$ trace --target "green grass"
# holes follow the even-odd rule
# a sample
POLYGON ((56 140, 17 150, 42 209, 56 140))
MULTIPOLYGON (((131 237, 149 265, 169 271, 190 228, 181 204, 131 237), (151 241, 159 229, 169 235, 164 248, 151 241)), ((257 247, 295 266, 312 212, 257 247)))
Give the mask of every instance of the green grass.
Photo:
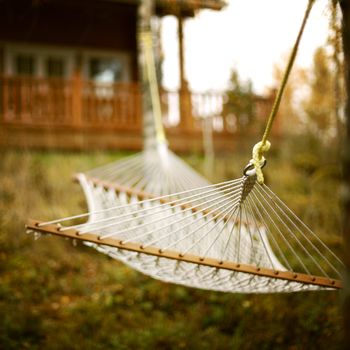
MULTIPOLYGON (((81 189, 71 181, 72 174, 109 162, 125 155, 121 153, 96 153, 23 152, 7 150, 2 152, 0 162, 0 349, 230 349, 338 349, 341 343, 340 295, 336 292, 325 292, 278 295, 243 295, 202 291, 164 283, 149 278, 93 250, 79 244, 76 248, 67 241, 52 236, 35 240, 24 232, 25 218, 50 219, 85 211, 85 202, 81 189)), ((294 140, 293 149, 288 142, 280 145, 278 153, 271 153, 266 173, 267 182, 297 213, 329 242, 336 250, 340 250, 339 229, 340 219, 338 201, 340 170, 335 157, 315 152, 298 141, 294 140)), ((233 155, 218 159, 215 166, 215 181, 238 176, 249 158, 249 149, 240 149, 233 155)), ((186 160, 199 170, 203 169, 202 157, 189 155, 186 160)))

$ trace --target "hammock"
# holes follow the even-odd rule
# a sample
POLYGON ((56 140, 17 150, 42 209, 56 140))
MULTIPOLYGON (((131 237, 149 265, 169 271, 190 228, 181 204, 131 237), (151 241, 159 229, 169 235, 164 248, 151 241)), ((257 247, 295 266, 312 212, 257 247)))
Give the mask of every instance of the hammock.
POLYGON ((27 230, 36 234, 51 234, 85 242, 101 252, 109 255, 154 278, 191 287, 228 292, 255 293, 288 292, 342 288, 341 275, 343 264, 318 236, 309 229, 264 183, 262 169, 266 162, 263 154, 271 146, 267 140, 294 60, 302 32, 313 3, 310 1, 284 77, 262 139, 253 149, 253 157, 245 169, 241 178, 214 185, 201 185, 194 189, 181 190, 174 194, 157 195, 146 192, 140 183, 129 180, 130 187, 99 179, 94 180, 94 201, 100 204, 91 212, 47 222, 29 220, 27 230))
POLYGON ((341 288, 342 284, 338 279, 341 275, 342 263, 310 229, 265 185, 258 184, 255 169, 247 171, 243 178, 185 191, 172 195, 157 197, 132 189, 106 186, 112 204, 114 196, 119 195, 120 205, 92 213, 87 213, 49 222, 30 221, 26 229, 39 233, 52 234, 86 242, 98 250, 156 279, 198 288, 229 292, 252 293, 285 292, 341 288), (92 214, 95 218, 85 223, 75 223, 83 218, 87 218, 92 214), (65 226, 68 222, 76 222, 65 226))

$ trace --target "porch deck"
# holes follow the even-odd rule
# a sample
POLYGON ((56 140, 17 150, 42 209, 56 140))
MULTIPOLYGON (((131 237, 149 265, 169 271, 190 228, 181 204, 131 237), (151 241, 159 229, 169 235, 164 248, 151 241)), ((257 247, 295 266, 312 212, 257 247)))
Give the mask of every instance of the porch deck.
MULTIPOLYGON (((142 121, 141 92, 137 83, 123 84, 107 84, 81 80, 80 78, 66 79, 30 77, 17 77, 1 76, 0 81, 0 146, 13 146, 39 148, 74 149, 124 149, 137 150, 142 148, 142 121)), ((213 130, 215 147, 219 149, 231 149, 233 145, 233 135, 235 131, 223 116, 225 97, 223 93, 191 93, 161 90, 161 97, 163 116, 163 120, 168 138, 172 149, 180 151, 202 151, 202 119, 211 118, 213 130), (180 99, 188 100, 188 106, 187 111, 180 109, 180 99)), ((258 107, 263 110, 269 108, 271 102, 267 100, 261 102, 258 107)))

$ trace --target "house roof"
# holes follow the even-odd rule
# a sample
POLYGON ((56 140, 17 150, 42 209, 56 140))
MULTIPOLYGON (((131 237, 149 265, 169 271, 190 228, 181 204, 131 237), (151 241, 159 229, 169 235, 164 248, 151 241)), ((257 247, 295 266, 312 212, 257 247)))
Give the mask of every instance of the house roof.
POLYGON ((172 9, 179 12, 184 15, 186 15, 186 13, 194 15, 195 11, 202 9, 221 10, 226 4, 226 2, 222 0, 156 0, 156 6, 158 10, 162 8, 166 11, 172 9))
MULTIPOLYGON (((162 16, 171 14, 173 15, 190 16, 190 17, 194 16, 197 11, 203 9, 207 9, 219 11, 228 4, 223 0, 155 0, 156 6, 156 14, 162 16)), ((135 5, 139 4, 141 0, 98 0, 100 1, 104 1, 135 4, 135 5)))

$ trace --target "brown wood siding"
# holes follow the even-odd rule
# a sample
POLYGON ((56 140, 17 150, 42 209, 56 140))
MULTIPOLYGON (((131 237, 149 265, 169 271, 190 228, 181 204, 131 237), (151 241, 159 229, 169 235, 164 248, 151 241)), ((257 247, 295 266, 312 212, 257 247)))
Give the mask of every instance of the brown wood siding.
POLYGON ((84 1, 41 1, 5 0, 0 3, 0 41, 53 45, 78 48, 83 47, 98 49, 124 51, 130 53, 132 58, 132 80, 137 82, 137 58, 136 23, 137 9, 135 5, 120 3, 84 1))

